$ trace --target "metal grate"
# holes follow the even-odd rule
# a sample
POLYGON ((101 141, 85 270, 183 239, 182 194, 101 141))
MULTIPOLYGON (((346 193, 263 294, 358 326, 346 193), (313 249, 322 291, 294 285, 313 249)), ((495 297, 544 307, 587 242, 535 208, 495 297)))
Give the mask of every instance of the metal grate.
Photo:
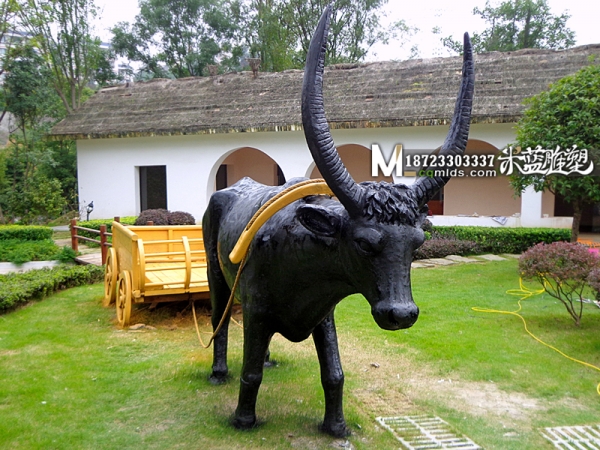
POLYGON ((545 428, 542 434, 545 438, 551 441, 555 448, 563 450, 600 450, 600 424, 593 426, 578 426, 545 428))
POLYGON ((383 427, 391 432, 402 444, 408 450, 443 449, 478 450, 482 448, 469 439, 463 436, 457 435, 452 431, 448 423, 438 417, 426 416, 406 416, 402 417, 378 417, 376 419, 383 427))

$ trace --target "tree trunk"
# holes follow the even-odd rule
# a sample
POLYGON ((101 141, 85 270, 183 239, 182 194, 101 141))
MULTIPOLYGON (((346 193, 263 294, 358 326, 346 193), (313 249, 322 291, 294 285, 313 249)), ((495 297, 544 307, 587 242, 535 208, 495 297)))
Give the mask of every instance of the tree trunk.
POLYGON ((573 215, 571 242, 577 242, 582 213, 582 207, 579 202, 575 202, 573 205, 574 212, 573 215))

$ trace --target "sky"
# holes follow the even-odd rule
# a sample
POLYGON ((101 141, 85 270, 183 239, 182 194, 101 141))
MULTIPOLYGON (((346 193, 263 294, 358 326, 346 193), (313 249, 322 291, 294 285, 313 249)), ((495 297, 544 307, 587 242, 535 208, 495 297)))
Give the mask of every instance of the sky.
MULTIPOLYGON (((387 45, 375 45, 365 60, 369 61, 400 60, 409 58, 411 46, 418 45, 418 57, 425 58, 450 55, 449 51, 443 48, 439 37, 451 35, 458 41, 465 31, 473 32, 485 30, 485 22, 471 13, 474 7, 484 8, 485 0, 472 0, 467 2, 442 0, 410 1, 390 0, 386 7, 386 24, 402 19, 409 25, 420 30, 402 46, 400 40, 392 41, 387 45), (441 35, 437 36, 431 32, 434 27, 441 27, 441 35)), ((600 42, 600 0, 547 0, 552 14, 559 15, 567 10, 571 16, 567 24, 576 34, 576 46, 600 42)), ((122 21, 133 22, 138 11, 138 0, 96 0, 96 4, 101 10, 101 17, 96 26, 98 34, 105 42, 110 40, 109 28, 122 21)))

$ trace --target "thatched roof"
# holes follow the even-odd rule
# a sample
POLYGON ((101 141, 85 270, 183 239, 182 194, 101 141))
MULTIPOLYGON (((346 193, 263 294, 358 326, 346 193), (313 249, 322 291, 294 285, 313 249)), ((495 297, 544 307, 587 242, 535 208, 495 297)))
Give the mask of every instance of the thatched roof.
MULTIPOLYGON (((82 107, 55 126, 52 132, 53 137, 74 139, 240 132, 293 130, 301 128, 300 101, 303 71, 291 70, 280 73, 259 73, 255 79, 252 72, 233 73, 219 76, 172 80, 162 79, 103 89, 90 98, 82 107)), ((352 128, 437 125, 449 123, 460 81, 461 57, 449 57, 353 65, 338 65, 327 68, 324 77, 325 107, 332 128, 352 128)), ((517 121, 523 110, 522 100, 547 89, 547 85, 589 64, 589 55, 600 55, 600 43, 559 51, 530 49, 504 53, 494 52, 475 55, 476 85, 472 123, 504 123, 517 121)))

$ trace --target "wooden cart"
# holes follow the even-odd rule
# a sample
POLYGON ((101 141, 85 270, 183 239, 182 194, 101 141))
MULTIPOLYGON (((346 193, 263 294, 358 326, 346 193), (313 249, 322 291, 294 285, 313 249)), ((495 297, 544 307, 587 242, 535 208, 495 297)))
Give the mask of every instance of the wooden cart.
POLYGON ((117 222, 112 222, 112 246, 109 250, 105 267, 105 295, 103 305, 108 306, 116 301, 117 319, 122 326, 128 326, 133 302, 140 303, 205 299, 209 299, 209 289, 206 270, 206 260, 201 226, 125 226, 117 222))

